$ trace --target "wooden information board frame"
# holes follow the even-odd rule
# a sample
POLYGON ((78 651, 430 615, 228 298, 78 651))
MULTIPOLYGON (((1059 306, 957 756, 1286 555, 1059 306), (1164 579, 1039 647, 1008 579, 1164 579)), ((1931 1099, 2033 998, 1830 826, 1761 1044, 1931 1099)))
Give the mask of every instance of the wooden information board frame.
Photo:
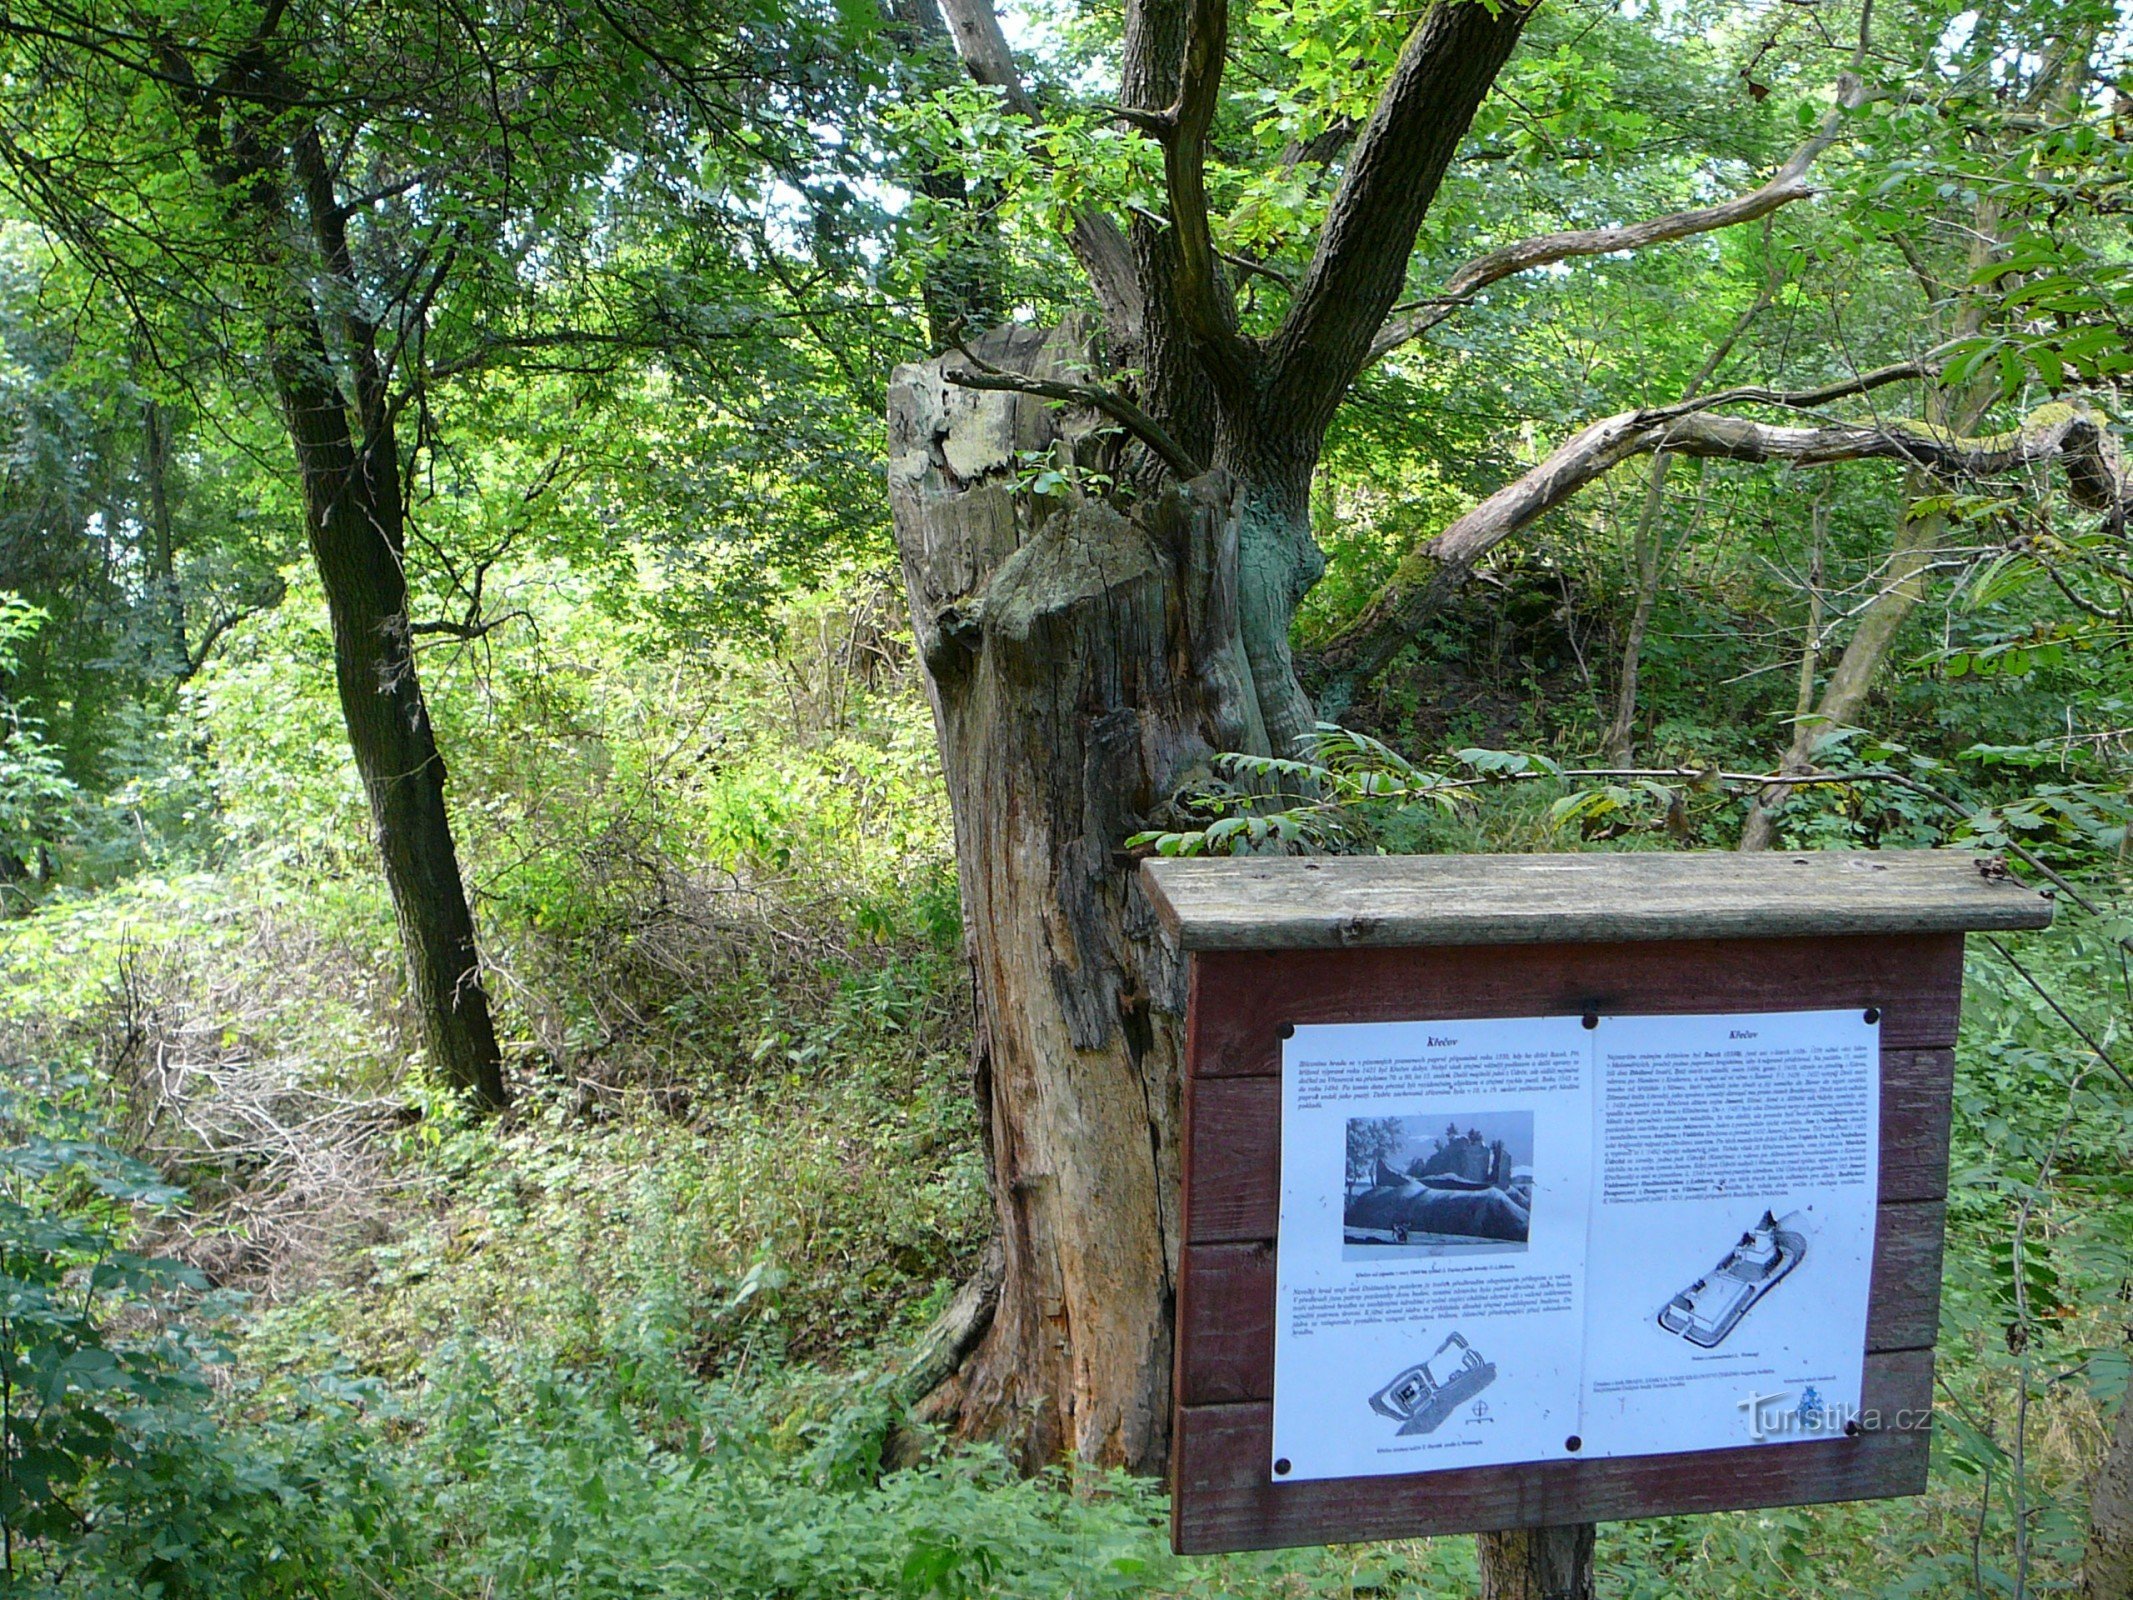
POLYGON ((1964 851, 1716 853, 1146 861, 1143 880, 1168 936, 1189 955, 1189 981, 1172 1455, 1173 1548, 1192 1553, 1539 1526, 1919 1493, 1925 1487, 1964 931, 2045 927, 2052 904, 1964 851), (1417 1474, 1278 1483, 1270 1475, 1280 1171, 1281 1038, 1296 1024, 1559 1015, 1776 1011, 1878 1007, 1882 1050, 1878 1212, 1867 1325, 1864 1410, 1882 1423, 1855 1436, 1700 1452, 1465 1468, 1417 1474))

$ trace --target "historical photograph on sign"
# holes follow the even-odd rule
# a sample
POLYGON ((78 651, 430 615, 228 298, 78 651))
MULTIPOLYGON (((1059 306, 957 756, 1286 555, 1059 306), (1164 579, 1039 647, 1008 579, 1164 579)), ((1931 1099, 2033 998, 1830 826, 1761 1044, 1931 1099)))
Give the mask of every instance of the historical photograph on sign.
POLYGON ((1345 1196, 1342 1217, 1343 1260, 1357 1261, 1460 1254, 1496 1254, 1526 1250, 1530 1234, 1534 1187, 1534 1119, 1531 1110, 1495 1110, 1439 1116, 1356 1116, 1347 1120, 1345 1196))
MULTIPOLYGON (((1591 1034, 1574 1015, 1300 1026, 1283 1042, 1282 1170, 1269 1480, 1286 1483, 1563 1458, 1565 1439, 1578 1434, 1583 1261, 1592 1191, 1591 1034)), ((1637 1308, 1647 1320, 1691 1272, 1647 1293, 1637 1308)), ((1679 1344, 1650 1324, 1653 1339, 1679 1344)))

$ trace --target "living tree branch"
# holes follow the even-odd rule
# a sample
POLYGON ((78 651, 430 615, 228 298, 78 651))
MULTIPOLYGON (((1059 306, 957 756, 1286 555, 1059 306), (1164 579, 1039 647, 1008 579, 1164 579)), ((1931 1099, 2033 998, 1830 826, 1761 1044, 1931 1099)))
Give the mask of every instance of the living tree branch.
POLYGON ((1253 351, 1237 330, 1235 306, 1221 278, 1210 226, 1205 185, 1205 148, 1217 106, 1228 38, 1228 0, 1192 0, 1177 100, 1168 110, 1144 117, 1163 148, 1166 190, 1178 249, 1173 287, 1179 314, 1199 345, 1212 374, 1234 385, 1246 377, 1253 364, 1253 351))
POLYGON ((1763 184, 1744 194, 1712 205, 1612 227, 1564 231, 1530 237, 1479 256, 1457 269, 1437 294, 1386 320, 1371 343, 1368 359, 1373 362, 1447 320, 1482 289, 1511 276, 1565 260, 1631 251, 1721 230, 1765 217, 1816 192, 1808 177, 1814 162, 1835 142, 1846 114, 1867 102, 1870 93, 1859 75, 1866 58, 1870 6, 1862 17, 1860 40, 1848 70, 1838 78, 1835 102, 1812 133, 1763 184))
POLYGON ((1315 249, 1281 327, 1270 342, 1269 411, 1306 437, 1323 431, 1354 378, 1367 363, 1374 338, 1401 293, 1417 233, 1475 113, 1506 61, 1534 7, 1528 0, 1507 0, 1494 5, 1437 1, 1417 21, 1384 90, 1352 146, 1315 249))

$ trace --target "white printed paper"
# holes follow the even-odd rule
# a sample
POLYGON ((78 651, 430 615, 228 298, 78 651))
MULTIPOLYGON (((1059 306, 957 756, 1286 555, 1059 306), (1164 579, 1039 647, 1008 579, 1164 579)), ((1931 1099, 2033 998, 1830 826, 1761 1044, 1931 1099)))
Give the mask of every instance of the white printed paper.
POLYGON ((1857 1010, 1744 1015, 1498 1019, 1299 1027, 1284 1046, 1281 1215, 1278 1248, 1273 1477, 1289 1481, 1557 1459, 1661 1453, 1829 1436, 1858 1412, 1877 1191, 1879 1029, 1857 1010))

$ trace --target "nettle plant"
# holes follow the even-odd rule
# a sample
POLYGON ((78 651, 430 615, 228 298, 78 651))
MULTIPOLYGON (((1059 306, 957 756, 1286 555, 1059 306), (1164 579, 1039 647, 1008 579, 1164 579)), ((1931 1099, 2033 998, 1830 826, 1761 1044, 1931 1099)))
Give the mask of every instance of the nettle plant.
MULTIPOLYGON (((207 1288, 201 1274, 177 1261, 144 1255, 123 1247, 134 1208, 168 1208, 183 1197, 151 1168, 81 1136, 83 1119, 66 1111, 60 1098, 10 1088, 0 1095, 0 1343, 0 1558, 12 1583, 27 1552, 88 1532, 93 1518, 85 1499, 102 1479, 142 1469, 165 1443, 164 1412, 206 1397, 202 1350, 166 1316, 173 1296, 207 1288)), ((83 1087, 68 1080, 55 1085, 60 1096, 83 1087)))
POLYGON ((1678 844, 1712 843, 1736 830, 1743 796, 1758 796, 1766 806, 1795 799, 1786 827, 1802 843, 1822 847, 1955 844, 2013 852, 2041 867, 2033 851, 2075 862, 2123 850, 2133 810, 2126 788, 2088 779, 2069 766, 2063 740, 2020 746, 1974 744, 1948 762, 1854 728, 1831 728, 1817 740, 1809 773, 1739 772, 1718 767, 1567 767, 1540 754, 1480 748, 1456 749, 1434 764, 1412 761, 1378 738, 1322 722, 1299 759, 1232 753, 1217 756, 1204 776, 1172 799, 1174 816, 1193 825, 1137 832, 1126 848, 1166 856, 1281 853, 1403 853, 1431 818, 1455 815, 1508 787, 1538 782, 1560 791, 1545 809, 1546 826, 1589 842, 1653 835, 1678 844), (1988 787, 2007 790, 2012 776, 2047 771, 2061 779, 1981 796, 1988 787))

